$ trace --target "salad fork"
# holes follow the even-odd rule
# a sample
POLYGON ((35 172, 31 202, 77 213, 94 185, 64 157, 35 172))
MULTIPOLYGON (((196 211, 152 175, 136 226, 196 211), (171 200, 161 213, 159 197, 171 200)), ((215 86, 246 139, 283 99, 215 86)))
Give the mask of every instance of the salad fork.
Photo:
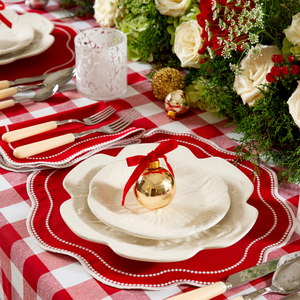
POLYGON ((71 119, 60 121, 52 121, 31 126, 16 130, 5 133, 2 136, 2 140, 6 142, 12 142, 16 141, 32 136, 51 130, 56 129, 58 126, 74 122, 81 123, 89 126, 98 124, 106 119, 112 115, 116 110, 112 106, 108 106, 108 107, 101 111, 87 118, 84 118, 82 121, 77 119, 71 119))
POLYGON ((16 158, 20 159, 28 157, 50 150, 73 142, 77 139, 85 136, 90 134, 99 132, 107 134, 112 134, 117 133, 121 131, 131 124, 138 116, 140 114, 137 110, 133 108, 125 115, 121 117, 117 120, 109 124, 102 126, 98 128, 78 133, 71 133, 63 135, 37 142, 29 144, 15 148, 13 154, 16 158))

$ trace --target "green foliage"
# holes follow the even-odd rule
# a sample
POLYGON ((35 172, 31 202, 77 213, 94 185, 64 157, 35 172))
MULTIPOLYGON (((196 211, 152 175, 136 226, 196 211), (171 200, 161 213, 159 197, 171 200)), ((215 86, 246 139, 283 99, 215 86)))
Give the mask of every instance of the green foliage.
POLYGON ((287 28, 291 24, 292 16, 300 12, 300 1, 294 0, 287 0, 283 1, 279 0, 264 0, 264 10, 266 15, 265 20, 265 26, 269 35, 264 35, 262 42, 262 44, 274 44, 281 48, 283 40, 285 36, 283 30, 287 28))
MULTIPOLYGON (((233 91, 234 73, 230 69, 228 61, 221 57, 216 57, 212 60, 210 60, 203 64, 201 64, 199 69, 190 69, 190 72, 185 76, 186 85, 188 86, 200 80, 203 85, 200 98, 208 107, 219 107, 218 112, 220 116, 226 115, 232 117, 236 117, 237 119, 236 109, 239 104, 239 98, 237 94, 233 91)), ((238 56, 233 56, 231 60, 232 62, 236 63, 238 59, 238 56)))
POLYGON ((93 8, 95 0, 61 0, 61 6, 65 8, 75 8, 74 17, 82 17, 89 18, 93 17, 94 13, 94 9, 93 8))
POLYGON ((178 59, 172 51, 172 47, 170 43, 171 37, 167 30, 168 25, 168 18, 160 14, 156 8, 154 0, 146 0, 142 1, 132 0, 125 0, 120 6, 120 15, 115 22, 117 28, 124 32, 127 36, 128 40, 128 56, 130 60, 136 60, 152 62, 153 61, 166 66, 178 67, 178 59))

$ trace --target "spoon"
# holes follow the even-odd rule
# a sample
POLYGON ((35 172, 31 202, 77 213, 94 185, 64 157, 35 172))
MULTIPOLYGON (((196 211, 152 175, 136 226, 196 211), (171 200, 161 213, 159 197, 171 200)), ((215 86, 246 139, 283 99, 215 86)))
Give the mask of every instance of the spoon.
POLYGON ((54 86, 55 84, 62 85, 72 79, 75 75, 76 70, 75 67, 71 67, 73 68, 67 68, 53 73, 48 76, 44 79, 43 83, 35 85, 21 86, 13 87, 1 90, 0 91, 0 99, 2 99, 13 96, 19 92, 28 90, 33 89, 41 88, 50 87, 54 86))
POLYGON ((273 276, 271 286, 257 290, 257 291, 244 295, 236 297, 230 300, 251 300, 255 299, 260 296, 271 293, 286 294, 290 294, 298 292, 300 289, 300 256, 286 262, 279 267, 275 272, 273 276))
POLYGON ((58 84, 54 85, 56 86, 46 87, 38 91, 33 98, 26 98, 15 100, 17 99, 11 99, 3 101, 0 102, 0 110, 6 108, 14 106, 17 103, 19 103, 32 100, 37 102, 42 101, 50 97, 58 91, 59 86, 58 84))

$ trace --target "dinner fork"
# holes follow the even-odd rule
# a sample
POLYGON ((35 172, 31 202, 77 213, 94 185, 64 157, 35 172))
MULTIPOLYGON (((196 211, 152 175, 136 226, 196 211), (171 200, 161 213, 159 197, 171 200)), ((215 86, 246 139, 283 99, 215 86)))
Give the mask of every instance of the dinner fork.
POLYGON ((52 121, 31 126, 16 130, 5 133, 2 136, 2 140, 6 142, 12 142, 16 141, 32 136, 48 131, 58 128, 56 127, 62 125, 69 123, 75 122, 84 124, 89 126, 98 124, 106 119, 112 115, 116 110, 112 106, 108 106, 108 107, 101 111, 89 117, 83 119, 82 121, 77 119, 71 119, 59 121, 52 121))
POLYGON ((131 124, 138 116, 140 113, 134 108, 125 115, 121 117, 117 120, 107 125, 102 126, 98 128, 78 133, 71 133, 63 135, 37 142, 29 144, 15 148, 13 154, 16 158, 20 159, 28 157, 50 150, 73 142, 77 139, 85 136, 90 134, 99 132, 107 134, 112 134, 117 133, 121 131, 131 124))

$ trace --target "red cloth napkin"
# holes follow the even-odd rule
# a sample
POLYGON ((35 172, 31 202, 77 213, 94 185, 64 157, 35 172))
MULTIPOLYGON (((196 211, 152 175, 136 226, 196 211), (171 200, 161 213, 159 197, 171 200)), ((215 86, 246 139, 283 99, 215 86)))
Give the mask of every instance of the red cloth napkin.
MULTIPOLYGON (((294 229, 292 213, 288 206, 277 194, 277 181, 275 173, 265 167, 260 167, 259 177, 254 182, 254 191, 247 203, 258 209, 259 213, 257 221, 248 234, 232 246, 221 249, 211 249, 198 252, 194 257, 180 262, 166 263, 138 262, 118 256, 108 246, 84 240, 73 233, 64 222, 60 214, 60 205, 70 197, 61 184, 71 168, 54 171, 45 170, 33 173, 27 183, 28 191, 33 204, 32 209, 27 221, 29 232, 40 247, 47 250, 72 256, 79 260, 88 272, 98 280, 112 287, 125 288, 161 289, 174 285, 186 283, 195 286, 199 286, 226 279, 229 275, 262 262, 266 257, 268 252, 284 245, 289 239, 294 229)), ((234 161, 235 156, 233 152, 227 151, 204 139, 192 134, 178 134, 156 129, 144 135, 141 143, 149 143, 160 142, 170 139, 176 139, 179 145, 187 147, 199 158, 220 157, 230 162, 234 161)), ((237 166, 249 179, 253 180, 253 174, 254 166, 249 162, 242 162, 237 166)), ((103 150, 103 153, 115 156, 119 153, 120 149, 103 150)))
MULTIPOLYGON (((138 143, 145 130, 138 128, 130 127, 118 133, 109 135, 101 133, 94 133, 76 140, 72 143, 34 156, 23 159, 18 159, 13 156, 13 151, 16 147, 27 144, 47 139, 68 133, 81 132, 102 126, 111 122, 119 118, 116 113, 100 124, 91 126, 87 126, 79 123, 70 123, 59 126, 55 129, 50 131, 11 143, 7 143, 0 140, 0 167, 13 171, 19 171, 28 172, 36 169, 51 168, 64 168, 74 164, 84 159, 101 150, 114 147, 119 147, 134 143, 138 143)), ((87 106, 55 114, 10 125, 0 127, 0 136, 6 132, 42 123, 49 121, 58 120, 77 119, 81 120, 103 110, 108 106, 102 102, 97 103, 87 106)))

